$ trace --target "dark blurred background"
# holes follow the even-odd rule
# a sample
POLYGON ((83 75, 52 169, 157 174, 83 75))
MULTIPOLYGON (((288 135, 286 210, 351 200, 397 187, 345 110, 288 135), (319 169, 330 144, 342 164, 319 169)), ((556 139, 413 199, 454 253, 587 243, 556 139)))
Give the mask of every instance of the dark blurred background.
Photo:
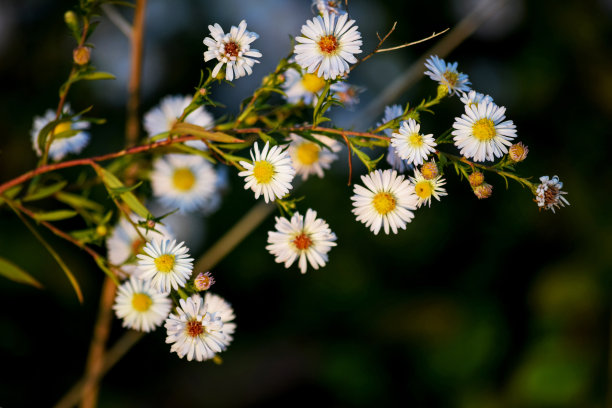
MULTIPOLYGON (((145 337, 101 382, 100 407, 199 406, 268 406, 274 403, 296 406, 532 407, 604 407, 609 384, 610 310, 612 228, 609 209, 611 169, 608 163, 612 107, 611 0, 513 0, 449 55, 470 78, 474 89, 491 95, 517 126, 519 139, 530 147, 529 158, 518 167, 523 176, 560 175, 572 206, 540 214, 528 190, 490 177, 495 192, 491 198, 480 202, 452 171, 447 174, 449 196, 417 211, 415 220, 396 236, 373 235, 350 214, 352 188, 347 186, 346 151, 325 179, 313 179, 299 187, 300 209, 315 208, 339 237, 326 268, 301 275, 296 267, 286 270, 265 250, 266 232, 274 227, 272 216, 212 271, 217 281, 212 290, 234 304, 238 329, 221 365, 183 361, 168 352, 163 328, 145 337)), ((0 406, 52 406, 82 374, 95 319, 103 274, 84 253, 42 231, 67 261, 84 289, 85 303, 80 306, 59 266, 11 212, 2 206, 0 216, 0 254, 25 268, 46 287, 42 291, 0 279, 0 367, 0 406)), ((227 110, 212 110, 216 117, 237 111, 238 104, 289 50, 289 35, 298 35, 301 25, 312 16, 309 0, 273 1, 148 1, 142 112, 146 112, 167 94, 191 94, 203 66, 203 38, 208 35, 207 25, 218 21, 225 29, 244 18, 260 38, 252 45, 264 54, 253 75, 216 88, 212 97, 227 104, 227 110)), ((57 105, 57 90, 69 73, 73 43, 63 22, 63 13, 74 5, 72 1, 0 0, 0 177, 4 182, 32 168, 36 162, 29 135, 33 117, 57 105)), ((79 83, 70 91, 70 103, 78 110, 94 104, 93 116, 108 118, 107 124, 92 128, 93 141, 82 154, 89 156, 122 148, 130 44, 104 15, 92 39, 94 65, 119 77, 115 82, 79 83)), ((366 53, 377 44, 375 32, 385 33, 396 19, 399 26, 386 45, 398 45, 456 25, 479 1, 350 1, 350 13, 360 27, 366 53)), ((334 113, 346 127, 396 77, 409 68, 434 42, 376 56, 355 70, 349 81, 366 88, 355 111, 334 113)), ((201 254, 255 203, 233 170, 229 172, 230 189, 219 212, 190 224, 195 236, 204 237, 195 254, 201 254)), ((463 108, 457 99, 447 100, 422 122, 436 134, 450 127, 463 108)), ((435 92, 435 84, 424 77, 398 100, 417 102, 435 92)), ((111 343, 124 332, 116 319, 111 334, 111 343)), ((61 173, 73 181, 78 172, 61 173)), ((67 222, 62 227, 79 228, 80 224, 67 222)))

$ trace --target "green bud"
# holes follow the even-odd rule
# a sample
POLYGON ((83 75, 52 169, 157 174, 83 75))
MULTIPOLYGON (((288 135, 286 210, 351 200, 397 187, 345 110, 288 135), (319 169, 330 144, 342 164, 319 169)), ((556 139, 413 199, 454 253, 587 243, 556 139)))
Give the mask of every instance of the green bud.
POLYGON ((79 29, 78 19, 76 13, 72 11, 67 11, 64 15, 64 19, 66 24, 71 31, 78 31, 79 29))

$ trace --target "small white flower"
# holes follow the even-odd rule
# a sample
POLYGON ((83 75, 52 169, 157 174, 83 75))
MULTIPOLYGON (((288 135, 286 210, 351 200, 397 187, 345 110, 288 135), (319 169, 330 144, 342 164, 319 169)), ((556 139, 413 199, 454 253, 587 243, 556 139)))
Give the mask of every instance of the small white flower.
POLYGON ((262 194, 266 203, 282 197, 287 194, 292 187, 291 182, 294 178, 295 172, 291 164, 291 159, 286 151, 283 151, 279 145, 269 148, 269 144, 267 141, 261 153, 260 152, 256 141, 250 153, 253 163, 242 161, 239 162, 246 170, 239 173, 239 176, 245 177, 245 189, 251 189, 254 191, 256 200, 262 194))
POLYGON ((493 161, 495 157, 499 157, 508 152, 507 146, 513 144, 510 140, 516 137, 516 128, 511 120, 504 121, 505 117, 505 107, 498 106, 492 102, 486 102, 482 101, 477 105, 465 105, 465 114, 462 114, 461 118, 455 118, 452 134, 454 137, 455 145, 460 149, 460 153, 468 158, 472 158, 476 161, 493 161))
POLYGON ((336 236, 325 221, 317 217, 316 211, 308 209, 305 217, 297 212, 289 220, 283 217, 276 217, 276 231, 269 231, 267 250, 276 257, 275 262, 284 264, 287 269, 299 258, 298 263, 301 273, 306 273, 308 262, 315 269, 324 266, 328 259, 328 253, 332 246, 336 246, 336 236))
POLYGON ((555 207, 559 208, 570 204, 564 196, 562 196, 568 193, 560 190, 563 188, 563 184, 556 175, 551 178, 547 176, 540 177, 541 184, 536 188, 536 201, 540 209, 551 210, 555 213, 555 207))
MULTIPOLYGON (((167 96, 161 100, 159 104, 147 112, 144 116, 144 127, 150 138, 158 134, 170 131, 187 106, 191 103, 192 97, 176 95, 177 96, 167 96)), ((214 123, 214 119, 212 115, 201 106, 192 112, 185 118, 184 122, 200 126, 206 129, 212 128, 214 123)), ((187 145, 201 150, 205 150, 208 148, 202 140, 191 140, 184 143, 187 145)))
POLYGON ((318 144, 301 137, 291 132, 290 136, 292 141, 288 149, 289 154, 291 157, 292 163, 297 175, 301 175, 304 181, 308 178, 310 174, 317 174, 321 179, 323 176, 323 170, 330 168, 331 163, 337 159, 336 153, 341 150, 341 145, 334 139, 321 135, 317 135, 313 134, 312 137, 319 141, 329 148, 323 148, 318 144))
POLYGON ((303 36, 295 37, 298 43, 295 47, 295 58, 297 63, 309 73, 315 73, 326 80, 335 78, 350 71, 349 63, 353 64, 358 61, 353 55, 361 53, 360 47, 362 43, 360 34, 357 30, 358 26, 353 26, 355 20, 348 20, 348 14, 342 14, 336 21, 336 16, 325 11, 322 16, 318 16, 306 22, 302 27, 301 32, 303 36))
POLYGON ((172 344, 170 351, 177 353, 180 358, 187 356, 188 361, 195 359, 199 362, 213 358, 215 354, 226 350, 232 337, 224 333, 224 324, 219 314, 209 312, 203 298, 197 294, 185 299, 178 300, 180 304, 176 309, 176 314, 170 314, 164 325, 167 330, 166 343, 172 344))
POLYGON ((440 85, 445 86, 449 94, 453 94, 459 92, 459 91, 466 92, 470 90, 470 82, 467 75, 457 71, 457 62, 451 63, 447 63, 442 59, 434 55, 429 58, 425 63, 425 67, 430 70, 425 72, 425 75, 429 76, 433 81, 438 81, 440 85))
POLYGON ((479 103, 492 103, 493 99, 491 96, 480 93, 473 90, 471 90, 467 93, 463 92, 460 100, 463 104, 471 106, 473 105, 478 106, 479 103))
POLYGON ((312 5, 312 9, 316 8, 317 13, 322 14, 326 12, 333 14, 337 14, 335 15, 346 13, 346 11, 342 9, 342 0, 313 0, 312 5))
POLYGON ((181 213, 201 211, 206 214, 216 210, 220 202, 219 195, 220 182, 212 165, 202 157, 197 155, 169 154, 155 160, 153 164, 153 170, 150 177, 154 195, 166 208, 178 208, 181 213))
POLYGON ((290 68, 285 72, 285 82, 282 84, 287 102, 294 104, 298 103, 301 101, 306 105, 316 104, 317 100, 325 86, 325 81, 315 74, 307 74, 301 75, 296 69, 290 68))
POLYGON ((396 150, 399 157, 408 161, 408 163, 419 165, 426 161, 429 154, 435 151, 434 147, 437 145, 432 134, 423 135, 419 133, 420 125, 413 119, 408 119, 410 120, 401 122, 399 131, 392 134, 391 143, 396 150))
POLYGON ((122 326, 139 331, 149 332, 160 326, 167 317, 172 307, 172 303, 167 294, 162 293, 152 287, 150 281, 137 279, 132 277, 121 285, 117 291, 113 308, 118 318, 123 319, 122 326))
POLYGON ((236 329, 236 325, 233 321, 235 317, 234 311, 230 304, 221 297, 208 291, 203 299, 208 313, 217 315, 223 324, 223 332, 226 336, 228 343, 234 340, 232 336, 236 329))
POLYGON ((359 103, 359 94, 364 91, 364 88, 349 84, 345 82, 336 82, 330 86, 330 89, 333 93, 334 98, 340 101, 344 106, 348 108, 352 108, 359 103))
POLYGON ((229 33, 225 33, 218 23, 208 26, 212 38, 208 37, 204 38, 204 44, 209 48, 204 54, 205 62, 214 59, 219 61, 214 68, 211 75, 215 78, 223 66, 226 65, 225 74, 225 79, 229 81, 248 75, 252 74, 252 66, 256 63, 260 63, 255 59, 263 56, 258 50, 250 48, 250 44, 259 37, 258 34, 246 30, 247 25, 245 20, 242 20, 238 27, 232 26, 229 33))
MULTIPOLYGON (((110 263, 120 267, 121 271, 131 276, 137 269, 137 260, 136 256, 143 253, 143 248, 148 240, 158 240, 173 239, 168 229, 159 223, 155 225, 155 231, 146 228, 138 227, 139 234, 131 223, 126 218, 121 218, 111 233, 106 240, 107 252, 107 256, 110 263), (144 241, 141 235, 146 239, 144 241)), ((131 219, 136 224, 144 219, 132 214, 131 219)))
POLYGON ((398 228, 405 229, 407 223, 412 220, 418 199, 414 191, 414 186, 402 175, 398 176, 396 171, 388 170, 376 170, 360 178, 366 187, 356 184, 354 188, 353 204, 355 208, 351 211, 356 215, 357 220, 365 224, 376 235, 383 226, 386 234, 389 234, 390 228, 396 235, 398 228))
POLYGON ((419 208, 425 204, 426 204, 430 207, 432 197, 439 201, 441 196, 447 195, 446 190, 442 187, 446 182, 444 178, 440 175, 430 179, 425 178, 419 170, 415 168, 414 173, 414 177, 410 177, 410 179, 414 185, 415 194, 418 196, 417 208, 419 208))
POLYGON ((159 241, 156 240, 148 242, 144 248, 144 254, 138 254, 138 266, 137 277, 141 279, 150 279, 152 287, 162 292, 168 292, 172 289, 176 290, 180 287, 184 287, 187 280, 192 275, 193 265, 193 258, 189 258, 188 249, 183 242, 177 244, 175 240, 165 240, 159 241))
MULTIPOLYGON (((390 143, 389 145, 387 155, 387 161, 391 167, 399 173, 402 173, 413 167, 408 161, 399 157, 394 147, 390 143)), ((403 116, 404 110, 401 105, 395 104, 396 105, 385 106, 384 115, 382 121, 377 123, 376 126, 378 127, 394 119, 403 116)), ((388 128, 383 131, 387 135, 385 136, 391 137, 395 129, 388 128)))
MULTIPOLYGON (((57 161, 62 160, 68 153, 80 153, 89 142, 90 136, 87 132, 82 131, 68 137, 55 138, 51 144, 48 155, 52 160, 57 161)), ((42 156, 43 153, 40 148, 38 142, 38 136, 41 130, 48 124, 56 119, 55 111, 48 109, 42 117, 35 116, 32 129, 30 133, 34 150, 38 156, 42 156)), ((76 118, 72 121, 68 121, 57 124, 53 130, 47 134, 47 141, 52 132, 56 136, 66 131, 88 129, 91 123, 84 121, 80 121, 76 118)), ((63 112, 64 115, 72 113, 69 104, 65 104, 63 112)))

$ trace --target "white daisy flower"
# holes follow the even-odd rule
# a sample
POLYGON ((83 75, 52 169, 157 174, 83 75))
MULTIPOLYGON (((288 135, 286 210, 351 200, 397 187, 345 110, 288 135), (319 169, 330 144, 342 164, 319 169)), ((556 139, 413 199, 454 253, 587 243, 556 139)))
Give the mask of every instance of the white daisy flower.
MULTIPOLYGON (((391 167, 399 173, 402 173, 413 167, 408 161, 399 157, 394 147, 390 143, 389 145, 387 155, 387 161, 391 167)), ((390 121, 403 115, 404 110, 402 106, 395 103, 394 105, 386 106, 384 112, 383 120, 375 125, 378 127, 390 121)), ((393 129, 389 128, 383 130, 387 137, 391 137, 394 131, 393 129)))
POLYGON ((505 107, 501 107, 491 102, 482 102, 477 105, 465 105, 465 114, 462 114, 461 118, 455 118, 452 134, 454 137, 455 145, 460 149, 460 153, 468 158, 472 158, 476 161, 493 161, 495 157, 499 157, 508 152, 507 146, 512 144, 510 140, 516 137, 516 128, 511 120, 504 121, 505 117, 505 107))
POLYGON ((458 92, 466 92, 470 90, 470 82, 467 75, 457 71, 457 62, 451 63, 447 63, 442 59, 434 55, 425 61, 425 67, 429 70, 424 73, 434 81, 438 81, 440 85, 446 87, 450 95, 458 92))
POLYGON ((356 106, 359 102, 359 94, 364 91, 364 88, 349 84, 345 82, 336 82, 330 86, 330 89, 333 93, 334 98, 338 100, 343 103, 345 107, 350 108, 356 106))
POLYGON ((167 294, 162 293, 152 287, 150 281, 137 279, 132 277, 121 285, 118 289, 113 307, 118 318, 123 319, 122 326, 139 331, 149 332, 160 326, 167 317, 172 307, 172 303, 167 294))
POLYGON ((326 12, 338 15, 346 12, 342 7, 342 0, 313 0, 312 5, 312 9, 316 9, 317 13, 322 14, 326 12))
POLYGON ((176 314, 170 314, 165 324, 167 331, 166 343, 172 344, 170 351, 178 354, 181 359, 186 355, 189 362, 195 358, 199 362, 213 358, 216 353, 226 350, 231 338, 224 333, 224 324, 219 314, 209 312, 203 298, 197 294, 185 299, 178 300, 180 304, 176 309, 176 314))
MULTIPOLYGON (((50 158, 55 161, 62 160, 68 153, 80 153, 88 143, 90 138, 89 133, 83 131, 67 137, 54 138, 48 153, 50 158)), ((56 115, 55 111, 48 109, 43 116, 35 116, 30 134, 32 139, 32 144, 37 156, 41 157, 43 153, 40 148, 38 142, 38 136, 41 130, 48 124, 56 119, 56 115)), ((64 132, 72 130, 81 130, 90 128, 90 123, 85 121, 79 121, 74 117, 74 122, 68 121, 57 124, 53 130, 46 135, 48 139, 52 133, 57 136, 64 132)), ((69 104, 64 106, 63 114, 72 114, 69 104)))
POLYGON ((138 254, 138 266, 137 277, 141 279, 146 279, 151 280, 151 286, 162 292, 168 292, 172 289, 176 290, 180 287, 184 287, 187 280, 191 276, 193 268, 193 258, 189 258, 188 249, 183 242, 177 244, 175 240, 165 240, 159 241, 155 240, 147 243, 143 250, 145 254, 138 254))
POLYGON ((348 14, 342 14, 336 21, 336 16, 327 12, 308 21, 302 27, 301 32, 303 36, 295 37, 298 43, 295 47, 296 62, 309 73, 315 73, 326 80, 335 78, 350 71, 349 63, 353 64, 358 61, 353 55, 361 53, 360 47, 362 43, 360 34, 357 30, 358 26, 353 26, 355 20, 348 20, 348 14))
POLYGON ((213 166, 201 156, 185 154, 169 154, 156 159, 153 164, 153 170, 150 176, 154 196, 167 208, 178 208, 181 213, 199 211, 210 213, 219 206, 219 180, 213 166))
POLYGON ((353 204, 355 208, 351 211, 356 215, 357 220, 365 224, 376 235, 383 226, 387 235, 391 229, 395 235, 399 228, 406 229, 406 223, 410 222, 414 216, 413 212, 416 208, 418 199, 414 191, 414 186, 402 175, 398 176, 396 171, 388 170, 376 170, 360 178, 366 187, 356 184, 354 188, 353 204))
POLYGON ((446 184, 445 179, 440 174, 430 179, 425 178, 421 172, 416 168, 414 171, 414 177, 410 177, 410 179, 414 185, 414 191, 418 198, 417 209, 426 204, 430 207, 432 197, 439 201, 441 196, 448 195, 445 189, 440 186, 446 184))
POLYGON ((323 176, 323 170, 330 168, 331 163, 337 159, 336 153, 340 151, 342 147, 336 140, 322 135, 312 135, 315 139, 326 145, 329 149, 322 147, 316 143, 301 137, 291 132, 290 136, 292 141, 288 149, 289 154, 291 157, 292 163, 297 175, 301 175, 304 181, 312 174, 317 174, 321 179, 323 176))
POLYGON ((294 104, 302 102, 306 105, 316 104, 319 96, 326 84, 324 80, 316 75, 307 73, 302 76, 296 69, 290 68, 285 73, 285 82, 282 84, 287 102, 294 104))
POLYGON ((223 66, 226 65, 225 74, 225 79, 229 81, 248 75, 252 74, 252 66, 256 63, 260 63, 255 59, 263 56, 258 50, 250 48, 250 44, 259 37, 258 34, 246 30, 247 24, 245 20, 242 20, 238 27, 232 26, 229 33, 225 33, 218 23, 208 26, 212 38, 206 37, 203 42, 208 47, 208 51, 204 52, 204 62, 215 59, 219 61, 214 68, 211 75, 215 78, 223 66))
MULTIPOLYGON (((155 230, 138 227, 139 234, 131 223, 126 218, 121 218, 110 235, 106 238, 107 255, 109 262, 113 265, 119 266, 122 271, 131 276, 137 269, 137 260, 136 256, 143 253, 143 248, 147 241, 153 240, 159 241, 174 238, 167 228, 160 224, 155 224, 155 230), (146 240, 142 240, 140 233, 146 240)), ((131 219, 136 224, 144 219, 132 214, 131 219)))
POLYGON ((295 173, 291 163, 291 159, 286 151, 283 151, 279 145, 269 148, 269 144, 267 141, 260 154, 257 142, 255 142, 254 147, 249 151, 253 162, 252 164, 241 160, 240 163, 246 170, 239 173, 239 176, 245 177, 245 189, 252 189, 255 193, 255 199, 258 199, 262 194, 266 203, 282 197, 287 194, 292 187, 291 182, 293 180, 295 173))
MULTIPOLYGON (((176 95, 177 96, 167 96, 162 99, 159 104, 147 112, 144 116, 144 127, 150 138, 158 134, 170 131, 189 104, 190 104, 193 97, 176 95)), ((212 115, 201 106, 192 112, 185 118, 184 122, 200 126, 206 129, 211 129, 214 124, 214 119, 212 115)), ((207 150, 206 144, 200 140, 191 140, 184 143, 187 145, 202 150, 207 150)))
POLYGON ((208 313, 217 315, 223 324, 223 332, 226 336, 228 343, 233 340, 233 334, 236 328, 236 325, 233 321, 235 317, 234 311, 230 304, 221 297, 213 293, 207 292, 204 297, 204 301, 208 313))
POLYGON ((564 196, 562 196, 568 193, 560 190, 563 188, 563 184, 556 175, 550 179, 547 175, 540 177, 541 184, 536 189, 536 201, 540 209, 551 210, 555 213, 555 207, 559 208, 570 204, 564 196))
POLYGON ((308 209, 305 217, 297 212, 289 220, 283 217, 276 217, 275 231, 268 231, 268 243, 267 250, 276 257, 275 262, 284 264, 285 268, 289 268, 299 257, 298 264, 302 274, 306 273, 308 262, 315 269, 324 266, 328 259, 327 254, 333 246, 336 246, 336 236, 325 221, 317 217, 316 211, 308 209))
POLYGON ((419 133, 420 125, 413 119, 408 119, 410 120, 401 122, 399 131, 392 133, 391 144, 396 150, 399 157, 406 160, 412 164, 419 165, 426 161, 429 154, 435 151, 434 147, 437 145, 432 134, 423 135, 419 133))
POLYGON ((471 90, 467 93, 463 92, 460 100, 463 104, 471 106, 473 105, 478 106, 479 103, 492 103, 493 99, 491 96, 480 93, 473 90, 471 90))

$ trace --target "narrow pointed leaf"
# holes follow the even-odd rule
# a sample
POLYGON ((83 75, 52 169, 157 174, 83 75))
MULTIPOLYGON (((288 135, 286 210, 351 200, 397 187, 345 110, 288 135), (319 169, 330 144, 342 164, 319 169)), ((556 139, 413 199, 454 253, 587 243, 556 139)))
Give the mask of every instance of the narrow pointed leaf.
POLYGON ((0 257, 0 274, 6 278, 14 281, 19 283, 26 284, 42 289, 42 285, 38 281, 25 271, 10 261, 0 257))

